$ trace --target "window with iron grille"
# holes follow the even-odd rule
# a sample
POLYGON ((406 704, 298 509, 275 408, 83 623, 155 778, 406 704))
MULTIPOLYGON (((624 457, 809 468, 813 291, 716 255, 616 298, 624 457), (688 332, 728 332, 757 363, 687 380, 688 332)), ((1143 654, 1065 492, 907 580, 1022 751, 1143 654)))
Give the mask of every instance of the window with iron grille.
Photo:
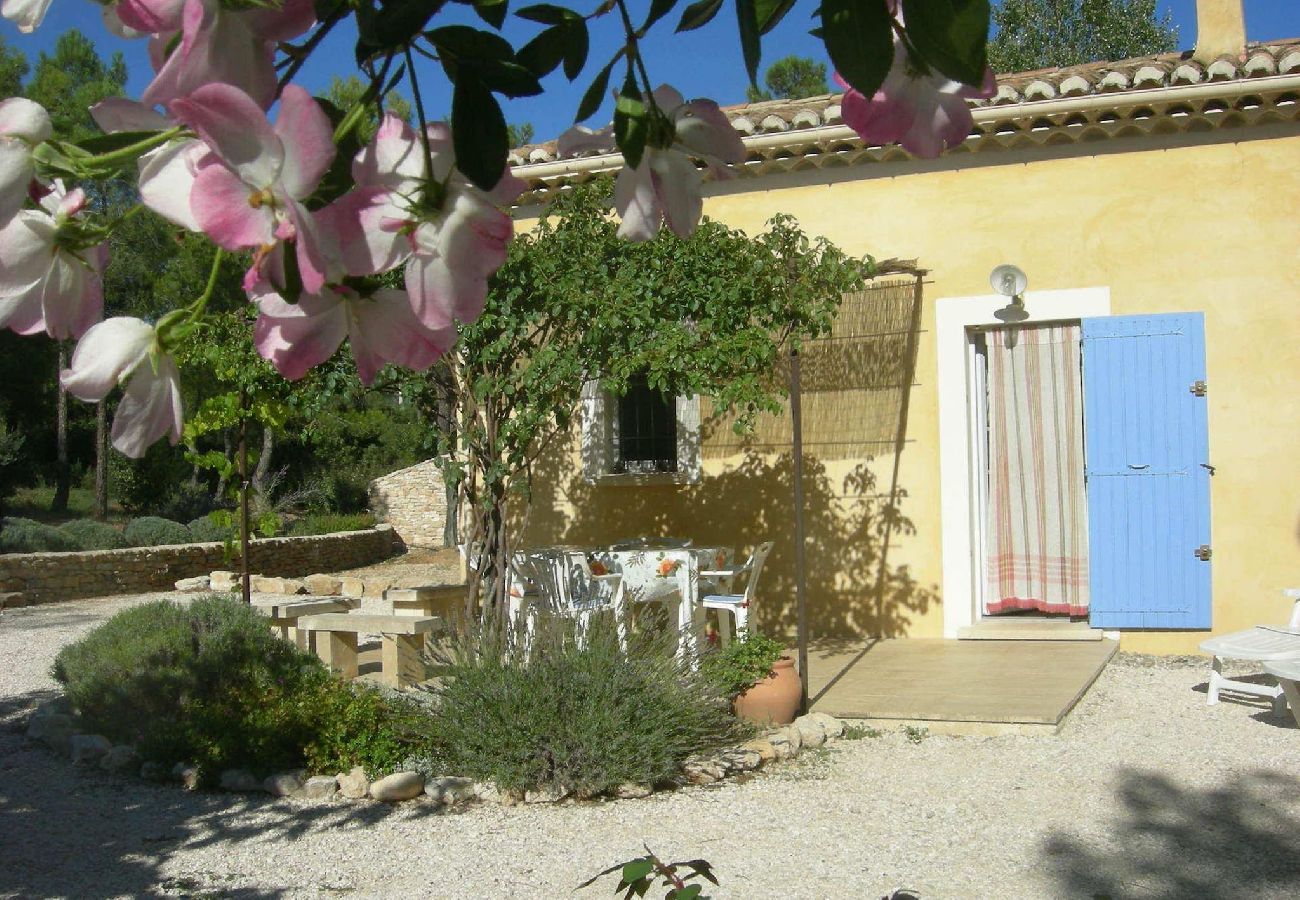
POLYGON ((644 374, 631 378, 627 391, 618 400, 617 433, 617 454, 614 471, 618 473, 656 473, 677 471, 678 456, 676 399, 650 387, 644 374))

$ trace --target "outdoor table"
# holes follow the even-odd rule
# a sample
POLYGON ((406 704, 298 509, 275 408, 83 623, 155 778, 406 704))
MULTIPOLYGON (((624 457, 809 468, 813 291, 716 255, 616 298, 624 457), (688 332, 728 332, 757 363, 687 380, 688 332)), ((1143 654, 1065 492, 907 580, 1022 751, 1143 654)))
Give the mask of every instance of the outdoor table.
POLYGON ((720 569, 728 566, 734 555, 734 548, 716 546, 679 548, 598 549, 591 552, 591 560, 609 572, 622 574, 626 603, 662 602, 676 604, 678 627, 681 635, 680 650, 694 652, 697 648, 696 622, 699 610, 700 572, 720 569))

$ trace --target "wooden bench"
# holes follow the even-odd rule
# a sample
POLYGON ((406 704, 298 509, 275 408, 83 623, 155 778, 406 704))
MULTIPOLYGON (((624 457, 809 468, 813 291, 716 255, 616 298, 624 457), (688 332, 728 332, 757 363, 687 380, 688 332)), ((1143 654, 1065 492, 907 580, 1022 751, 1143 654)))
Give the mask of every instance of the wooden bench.
POLYGON ((310 646, 310 636, 296 625, 298 620, 305 616, 341 612, 345 612, 348 608, 346 603, 332 599, 292 599, 276 597, 254 597, 251 604, 255 610, 270 619, 271 626, 277 630, 282 638, 291 642, 304 651, 314 652, 314 647, 310 646))
POLYGON ((331 668, 345 678, 355 678, 358 673, 358 634, 381 634, 381 677, 390 687, 404 687, 423 680, 425 671, 422 655, 426 635, 435 631, 441 626, 441 619, 433 616, 401 615, 380 615, 338 612, 306 616, 298 620, 298 630, 312 633, 316 654, 331 668))

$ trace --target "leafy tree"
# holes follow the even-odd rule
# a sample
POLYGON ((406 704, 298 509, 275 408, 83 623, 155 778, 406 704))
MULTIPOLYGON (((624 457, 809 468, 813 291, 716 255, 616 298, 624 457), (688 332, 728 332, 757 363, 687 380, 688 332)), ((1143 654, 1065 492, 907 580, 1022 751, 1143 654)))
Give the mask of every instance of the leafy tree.
MULTIPOLYGON (((349 75, 346 79, 334 74, 324 96, 339 109, 345 111, 350 109, 362 99, 369 86, 355 75, 349 75)), ((412 110, 409 102, 402 95, 391 89, 384 97, 382 106, 384 111, 392 114, 405 121, 411 121, 412 110)), ((361 143, 366 143, 373 137, 378 128, 379 120, 378 110, 372 107, 372 111, 368 112, 357 131, 361 143)))
POLYGON ((0 100, 21 94, 22 80, 29 71, 29 64, 24 54, 16 48, 9 45, 4 38, 0 35, 0 100))
POLYGON ((746 89, 749 103, 775 99, 798 99, 828 93, 825 64, 810 58, 790 55, 771 63, 764 76, 767 89, 763 90, 751 86, 746 89))
POLYGON ((989 63, 996 72, 1007 73, 1076 65, 1101 60, 1118 60, 1172 51, 1178 47, 1178 32, 1167 11, 1161 16, 1157 14, 1156 0, 1004 0, 993 9, 992 20, 995 31, 988 44, 989 63))
POLYGON ((875 266, 849 257, 824 240, 807 238, 790 217, 776 217, 756 238, 706 219, 690 240, 667 235, 642 245, 619 239, 608 209, 609 184, 597 181, 553 203, 532 234, 518 236, 494 281, 481 319, 463 327, 440 384, 436 375, 425 378, 423 400, 435 407, 449 395, 455 424, 438 435, 437 453, 445 475, 458 484, 472 522, 468 543, 478 549, 477 573, 488 581, 490 602, 499 603, 505 586, 497 576, 508 556, 506 508, 511 494, 528 495, 531 465, 558 435, 566 434, 578 408, 584 383, 595 378, 614 394, 625 391, 632 377, 644 374, 650 387, 671 395, 709 394, 718 408, 735 412, 737 428, 746 429, 760 412, 780 410, 786 387, 776 374, 788 344, 828 331, 843 293, 861 288, 875 266))
POLYGON ((58 37, 53 55, 41 53, 24 94, 49 112, 56 138, 63 140, 78 141, 100 133, 88 109, 106 97, 123 96, 128 72, 121 52, 117 52, 107 63, 99 56, 92 41, 75 28, 58 37))
POLYGON ((512 149, 524 146, 532 142, 535 134, 535 130, 533 126, 529 121, 524 123, 510 123, 506 125, 509 145, 512 149))

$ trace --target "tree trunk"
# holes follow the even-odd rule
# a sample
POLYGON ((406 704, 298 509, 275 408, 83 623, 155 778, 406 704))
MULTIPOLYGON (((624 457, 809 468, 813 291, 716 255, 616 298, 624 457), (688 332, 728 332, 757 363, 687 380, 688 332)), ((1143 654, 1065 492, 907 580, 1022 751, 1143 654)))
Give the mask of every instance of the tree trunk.
MULTIPOLYGON (((55 513, 63 513, 67 511, 69 499, 71 474, 68 451, 68 413, 67 396, 60 379, 57 389, 56 414, 56 486, 50 509, 55 513)), ((68 365, 67 343, 61 340, 58 344, 57 365, 57 372, 61 373, 68 365)))
MULTIPOLYGON (((259 457, 252 478, 253 487, 257 494, 264 495, 266 480, 269 474, 274 447, 274 429, 269 425, 264 425, 262 431, 262 445, 259 457)), ((263 501, 269 505, 270 498, 263 496, 263 501)))
MULTIPOLYGON (((228 482, 228 476, 229 466, 220 472, 217 484, 214 493, 214 500, 219 507, 223 506, 228 482)), ((229 429, 223 429, 222 433, 224 457, 229 463, 231 459, 232 443, 229 429)))
POLYGON ((93 517, 101 521, 106 520, 108 513, 108 440, 109 432, 107 418, 107 400, 101 400, 96 405, 95 470, 95 492, 93 517))

